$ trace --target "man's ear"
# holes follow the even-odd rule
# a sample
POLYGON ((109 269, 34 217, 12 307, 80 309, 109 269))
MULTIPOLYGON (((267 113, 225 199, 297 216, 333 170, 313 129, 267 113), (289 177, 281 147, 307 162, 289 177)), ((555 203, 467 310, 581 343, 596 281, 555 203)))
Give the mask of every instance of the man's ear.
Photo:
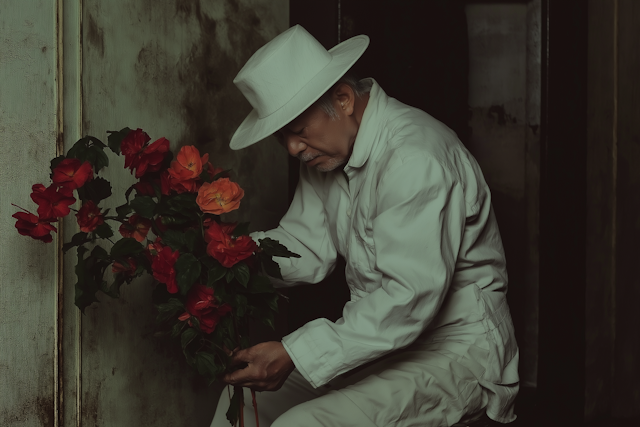
POLYGON ((344 83, 339 83, 335 88, 333 96, 334 100, 334 105, 336 109, 344 113, 345 115, 349 116, 353 114, 355 110, 355 94, 352 88, 348 84, 344 83))

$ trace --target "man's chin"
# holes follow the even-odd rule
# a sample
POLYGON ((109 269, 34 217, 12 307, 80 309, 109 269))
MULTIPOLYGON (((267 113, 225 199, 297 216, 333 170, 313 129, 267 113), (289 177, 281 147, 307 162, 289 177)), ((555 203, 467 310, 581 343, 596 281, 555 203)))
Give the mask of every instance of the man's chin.
POLYGON ((308 166, 314 168, 320 172, 330 172, 337 169, 342 167, 346 163, 346 159, 338 159, 331 158, 321 161, 314 165, 308 166))

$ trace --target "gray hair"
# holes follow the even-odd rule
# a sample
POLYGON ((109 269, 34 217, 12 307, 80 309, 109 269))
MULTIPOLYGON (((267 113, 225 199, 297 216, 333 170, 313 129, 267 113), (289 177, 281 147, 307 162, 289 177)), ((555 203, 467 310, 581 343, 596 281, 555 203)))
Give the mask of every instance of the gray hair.
POLYGON ((371 79, 367 79, 359 80, 353 73, 347 73, 334 85, 317 100, 314 105, 318 106, 321 109, 330 117, 334 120, 338 119, 339 116, 332 102, 331 94, 335 87, 340 84, 347 84, 353 90, 355 95, 359 98, 361 98, 365 95, 370 92, 373 83, 371 79))

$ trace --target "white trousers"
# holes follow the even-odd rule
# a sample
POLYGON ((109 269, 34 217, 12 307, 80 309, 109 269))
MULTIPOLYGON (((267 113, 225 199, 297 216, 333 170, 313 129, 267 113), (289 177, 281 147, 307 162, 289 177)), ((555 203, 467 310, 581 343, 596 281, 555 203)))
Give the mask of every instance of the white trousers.
MULTIPOLYGON (((450 426, 462 420, 467 421, 481 416, 488 399, 486 390, 480 386, 478 379, 483 375, 488 353, 484 329, 479 322, 474 328, 466 327, 458 335, 437 336, 428 342, 418 343, 378 360, 349 375, 339 376, 326 385, 315 389, 307 382, 297 370, 293 371, 281 389, 275 392, 256 392, 258 408, 260 427, 407 427, 411 426, 430 427, 450 426)), ((229 405, 229 396, 226 388, 222 393, 211 427, 226 427, 230 425, 225 415, 229 405)), ((244 418, 246 427, 255 427, 255 417, 248 389, 245 393, 245 405, 244 418)))

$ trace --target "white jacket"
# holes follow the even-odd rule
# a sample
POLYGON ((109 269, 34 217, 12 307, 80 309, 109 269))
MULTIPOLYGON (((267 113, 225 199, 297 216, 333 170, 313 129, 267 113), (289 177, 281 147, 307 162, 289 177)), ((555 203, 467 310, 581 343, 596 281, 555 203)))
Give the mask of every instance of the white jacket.
MULTIPOLYGON (((493 331, 494 353, 486 386, 493 389, 488 409, 496 420, 510 421, 514 391, 503 391, 499 385, 517 383, 517 348, 506 300, 507 276, 503 246, 490 201, 490 192, 476 161, 450 129, 426 113, 388 97, 374 80, 351 157, 343 171, 323 173, 302 165, 299 183, 291 206, 277 229, 253 234, 254 240, 269 236, 279 241, 302 258, 277 258, 285 281, 280 286, 319 282, 332 271, 338 252, 346 259, 346 278, 352 297, 343 309, 343 317, 334 323, 326 319, 315 319, 282 339, 283 343, 299 371, 316 388, 341 374, 393 351, 405 347, 443 325, 436 317, 448 295, 471 285, 480 289, 487 312, 487 331, 493 331)), ((449 318, 457 316, 455 307, 448 307, 449 318)))

